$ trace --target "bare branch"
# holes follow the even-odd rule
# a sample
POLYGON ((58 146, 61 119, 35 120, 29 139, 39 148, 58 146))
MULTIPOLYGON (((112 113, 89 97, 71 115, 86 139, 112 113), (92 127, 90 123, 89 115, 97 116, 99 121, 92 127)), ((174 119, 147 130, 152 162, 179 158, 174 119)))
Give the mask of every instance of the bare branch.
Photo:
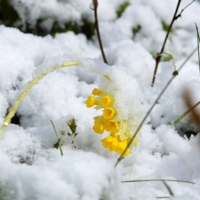
POLYGON ((174 15, 171 22, 166 35, 161 49, 159 53, 157 55, 156 60, 155 58, 156 63, 155 65, 153 77, 152 82, 152 86, 151 84, 152 88, 155 82, 156 75, 159 63, 161 59, 161 55, 163 52, 168 38, 174 22, 177 18, 177 14, 181 1, 182 0, 178 0, 178 2, 175 10, 174 15))
POLYGON ((108 64, 104 51, 102 43, 99 29, 98 20, 97 10, 98 6, 98 0, 93 0, 94 11, 95 23, 94 23, 97 34, 98 40, 100 46, 101 52, 104 62, 104 63, 108 64))
POLYGON ((194 0, 186 6, 181 10, 180 14, 177 15, 175 19, 175 20, 179 18, 179 16, 180 18, 184 10, 188 7, 197 0, 194 0))
POLYGON ((178 15, 177 13, 180 6, 181 0, 178 0, 177 6, 176 7, 175 12, 169 27, 165 38, 161 49, 160 53, 158 53, 156 59, 155 58, 156 63, 155 65, 153 77, 152 82, 152 86, 151 84, 152 88, 155 82, 156 75, 159 63, 161 59, 161 56, 163 52, 167 41, 171 30, 174 22, 176 20, 180 17, 181 17, 182 14, 184 10, 192 4, 195 0, 194 0, 182 9, 180 13, 178 15))

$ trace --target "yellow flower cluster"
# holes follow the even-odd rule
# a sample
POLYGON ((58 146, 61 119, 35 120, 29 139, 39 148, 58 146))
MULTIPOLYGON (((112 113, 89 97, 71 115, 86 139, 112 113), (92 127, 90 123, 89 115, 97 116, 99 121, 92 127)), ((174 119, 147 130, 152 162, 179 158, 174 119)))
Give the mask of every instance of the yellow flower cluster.
MULTIPOLYGON (((101 134, 105 131, 109 132, 111 134, 110 135, 102 140, 101 141, 104 147, 110 150, 110 151, 114 151, 117 153, 122 154, 131 138, 132 135, 130 133, 127 129, 127 122, 125 121, 121 122, 117 120, 116 121, 117 114, 118 115, 117 111, 115 107, 114 98, 110 95, 104 91, 97 88, 94 88, 92 92, 93 96, 89 96, 87 100, 86 101, 86 107, 90 107, 97 106, 94 108, 99 109, 103 109, 102 115, 100 116, 96 116, 94 119, 94 124, 93 129, 97 134, 101 134)), ((125 156, 129 154, 130 154, 130 149, 127 149, 124 155, 125 156)), ((136 146, 138 141, 136 140, 135 140, 132 145, 136 146)))

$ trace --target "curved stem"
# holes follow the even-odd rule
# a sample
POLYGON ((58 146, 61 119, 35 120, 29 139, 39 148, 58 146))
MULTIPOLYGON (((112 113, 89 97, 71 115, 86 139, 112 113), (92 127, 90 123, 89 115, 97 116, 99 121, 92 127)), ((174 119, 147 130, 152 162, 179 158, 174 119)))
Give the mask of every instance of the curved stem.
POLYGON ((28 84, 20 95, 17 99, 14 104, 10 109, 9 112, 5 118, 2 125, 0 133, 0 140, 3 137, 4 133, 6 130, 17 110, 22 101, 27 94, 32 88, 32 87, 40 81, 43 77, 52 72, 60 68, 62 68, 72 66, 76 66, 81 65, 81 63, 76 61, 70 61, 66 63, 65 63, 60 66, 55 66, 51 67, 40 74, 33 80, 28 84))

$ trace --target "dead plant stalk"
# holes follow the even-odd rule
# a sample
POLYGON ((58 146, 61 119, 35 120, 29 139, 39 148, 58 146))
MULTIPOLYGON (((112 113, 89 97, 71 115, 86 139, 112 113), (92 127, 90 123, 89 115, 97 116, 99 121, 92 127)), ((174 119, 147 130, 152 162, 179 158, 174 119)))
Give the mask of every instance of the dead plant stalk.
POLYGON ((182 0, 178 0, 178 1, 175 12, 174 13, 173 17, 167 32, 163 43, 162 47, 160 51, 157 55, 156 59, 154 60, 156 61, 154 71, 152 82, 152 86, 151 84, 152 88, 155 82, 156 75, 159 63, 161 59, 161 56, 164 51, 166 43, 168 38, 174 22, 175 22, 175 20, 179 18, 177 18, 177 14, 181 1, 182 0))
POLYGON ((93 0, 94 11, 95 23, 94 23, 97 34, 97 36, 101 52, 104 62, 104 63, 108 64, 104 51, 103 46, 101 39, 99 28, 98 21, 98 16, 97 12, 98 4, 98 0, 93 0))

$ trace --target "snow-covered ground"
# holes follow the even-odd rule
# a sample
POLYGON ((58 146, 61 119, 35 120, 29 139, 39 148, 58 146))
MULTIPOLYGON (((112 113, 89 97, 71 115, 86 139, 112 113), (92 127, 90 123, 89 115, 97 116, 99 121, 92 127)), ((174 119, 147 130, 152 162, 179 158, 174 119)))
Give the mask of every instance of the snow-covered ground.
MULTIPOLYGON (((197 45, 197 36, 195 22, 200 28, 200 3, 197 1, 184 10, 181 17, 175 21, 166 46, 165 52, 173 56, 172 61, 161 61, 153 88, 151 84, 155 63, 156 53, 160 51, 166 33, 165 26, 170 24, 177 2, 173 0, 160 1, 156 0, 128 0, 129 5, 118 19, 117 11, 125 0, 99 0, 98 14, 101 35, 105 52, 109 66, 103 62, 96 34, 89 41, 84 34, 76 34, 70 31, 56 34, 53 38, 50 34, 43 37, 21 32, 17 29, 0 25, 0 124, 2 125, 7 113, 26 86, 36 77, 56 65, 57 69, 44 77, 31 89, 20 105, 13 120, 6 130, 0 142, 0 200, 63 200, 114 200, 153 199, 162 198, 181 200, 200 200, 200 135, 192 136, 188 139, 185 135, 187 131, 198 132, 198 126, 189 114, 176 125, 171 124, 188 109, 183 98, 183 91, 188 87, 193 105, 200 100, 200 77, 197 51, 185 65, 158 102, 152 112, 143 125, 137 138, 138 142, 137 147, 130 147, 131 152, 115 167, 119 154, 104 147, 101 141, 110 135, 107 119, 99 118, 104 120, 104 132, 97 123, 97 129, 93 129, 94 123, 94 117, 105 115, 103 111, 105 106, 87 108, 86 101, 92 94, 93 89, 97 88, 112 101, 109 109, 114 113, 112 119, 119 127, 115 135, 123 140, 132 136, 147 112, 170 78, 174 70, 179 68, 191 52, 197 45), (188 180, 196 184, 165 181, 169 188, 161 181, 125 183, 121 181, 136 180, 149 180, 152 179, 188 180), (70 61, 79 62, 78 66, 62 68, 58 67, 70 61), (70 127, 74 118, 77 126, 75 132, 70 127), (58 138, 64 155, 61 156, 60 148, 54 148, 58 142, 58 138), (57 136, 55 132, 51 122, 55 125, 57 136), (94 133, 98 129, 102 134, 94 133)), ((91 0, 42 0, 10 0, 13 6, 19 14, 21 21, 14 24, 25 29, 27 25, 34 27, 38 19, 44 18, 43 26, 50 30, 54 20, 62 26, 68 21, 79 22, 84 15, 93 22, 93 10, 91 10, 91 0)), ((182 0, 178 13, 192 1, 182 0)), ((164 60, 170 57, 165 54, 164 60)), ((198 106, 196 110, 200 112, 198 106)))

